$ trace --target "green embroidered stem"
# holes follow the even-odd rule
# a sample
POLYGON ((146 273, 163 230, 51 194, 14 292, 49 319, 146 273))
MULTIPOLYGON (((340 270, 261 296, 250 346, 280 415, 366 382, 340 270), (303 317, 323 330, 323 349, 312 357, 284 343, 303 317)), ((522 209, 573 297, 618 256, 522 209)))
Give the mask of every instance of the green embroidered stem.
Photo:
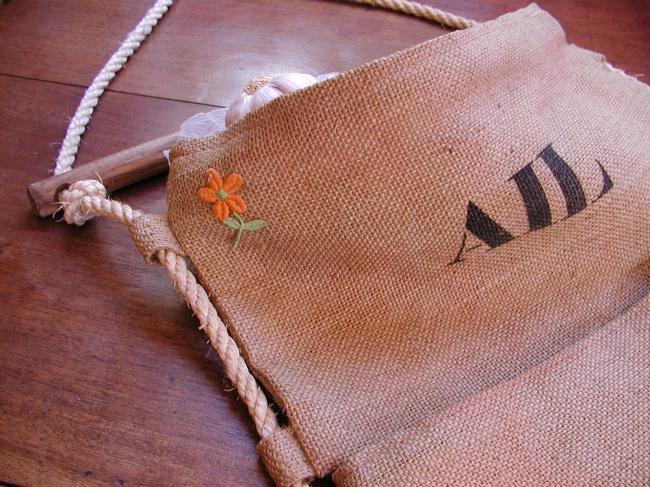
POLYGON ((234 218, 230 217, 223 222, 226 227, 236 231, 233 241, 232 249, 236 250, 239 244, 244 231, 248 231, 250 232, 260 230, 266 227, 266 221, 259 219, 257 219, 246 222, 243 219, 238 213, 234 212, 232 214, 234 218))
POLYGON ((233 241, 233 245, 231 249, 236 250, 238 246, 242 236, 244 229, 244 222, 240 215, 237 213, 233 213, 233 214, 235 218, 238 222, 239 223, 239 227, 233 241))

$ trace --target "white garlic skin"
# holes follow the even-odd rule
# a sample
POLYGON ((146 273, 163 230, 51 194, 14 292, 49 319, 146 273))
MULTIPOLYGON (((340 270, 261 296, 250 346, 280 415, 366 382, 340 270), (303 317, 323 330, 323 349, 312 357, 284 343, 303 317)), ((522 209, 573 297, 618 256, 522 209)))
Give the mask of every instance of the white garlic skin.
POLYGON ((248 106, 248 111, 254 111, 260 108, 274 99, 287 92, 281 90, 274 86, 268 84, 261 87, 254 92, 250 97, 250 102, 248 106))
POLYGON ((245 92, 241 93, 228 109, 225 118, 225 126, 229 127, 249 113, 263 106, 278 97, 310 86, 320 81, 336 76, 337 73, 329 73, 315 77, 309 74, 297 73, 286 73, 274 77, 265 85, 261 87, 251 94, 245 92))
POLYGON ((250 102, 251 96, 245 93, 241 93, 233 103, 232 102, 226 113, 225 122, 226 127, 228 127, 245 116, 250 110, 250 102))
POLYGON ((286 73, 273 78, 269 84, 276 88, 284 94, 308 87, 317 82, 315 77, 308 74, 294 73, 286 73))

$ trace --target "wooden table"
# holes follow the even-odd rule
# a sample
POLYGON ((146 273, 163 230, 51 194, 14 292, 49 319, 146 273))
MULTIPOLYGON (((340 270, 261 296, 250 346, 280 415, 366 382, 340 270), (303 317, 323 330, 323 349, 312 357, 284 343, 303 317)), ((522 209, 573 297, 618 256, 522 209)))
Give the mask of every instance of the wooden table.
MULTIPOLYGON (((3 180, 0 197, 0 483, 25 486, 105 485, 111 486, 264 485, 272 484, 256 454, 256 432, 192 316, 158 268, 148 268, 134 249, 124 228, 106 221, 93 222, 81 229, 32 216, 25 192, 26 184, 49 175, 69 118, 94 75, 151 4, 153 0, 85 1, 13 0, 0 7, 0 149, 3 180)), ((444 33, 443 29, 403 15, 323 0, 248 1, 232 0, 209 1, 179 0, 101 100, 80 150, 78 164, 171 132, 190 114, 229 104, 249 79, 264 73, 341 71, 444 33)), ((571 42, 602 53, 615 65, 634 75, 650 76, 650 6, 645 1, 541 0, 540 4, 562 22, 571 42)), ((482 22, 525 5, 526 0, 439 0, 436 6, 482 22)), ((148 212, 165 212, 165 179, 160 177, 119 192, 116 197, 148 212)))

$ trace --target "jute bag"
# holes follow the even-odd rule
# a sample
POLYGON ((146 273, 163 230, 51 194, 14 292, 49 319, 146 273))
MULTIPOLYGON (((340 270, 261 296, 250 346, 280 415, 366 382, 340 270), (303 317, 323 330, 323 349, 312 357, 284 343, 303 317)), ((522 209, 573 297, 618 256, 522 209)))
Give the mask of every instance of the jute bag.
MULTIPOLYGON (((647 86, 611 67, 601 56, 566 43, 561 27, 535 5, 492 21, 449 34, 276 99, 250 113, 216 136, 181 141, 172 149, 168 216, 148 216, 110 199, 100 181, 80 180, 59 192, 65 220, 78 225, 99 214, 127 224, 137 246, 150 263, 160 263, 200 321, 262 437, 258 451, 278 485, 295 485, 332 472, 335 483, 346 486, 459 485, 650 485, 650 171, 650 92, 647 86)), ((68 130, 57 165, 57 174, 70 168, 83 130, 98 96, 94 87, 114 75, 117 64, 109 62, 89 88, 68 130)), ((142 40, 172 1, 158 1, 113 57, 142 40)), ((424 16, 423 7, 407 2, 371 2, 424 16)), ((268 81, 260 77, 246 88, 257 97, 268 81)))
POLYGON ((650 480, 650 335, 649 331, 650 215, 650 93, 647 86, 610 67, 600 55, 568 44, 557 21, 534 5, 464 31, 453 32, 271 102, 215 137, 181 142, 173 149, 168 189, 170 226, 259 382, 286 417, 288 423, 260 444, 259 451, 276 483, 286 485, 333 472, 337 485, 647 485, 650 480), (230 249, 231 231, 201 192, 210 182, 245 198, 247 216, 268 222, 263 230, 245 233, 236 251, 230 249))

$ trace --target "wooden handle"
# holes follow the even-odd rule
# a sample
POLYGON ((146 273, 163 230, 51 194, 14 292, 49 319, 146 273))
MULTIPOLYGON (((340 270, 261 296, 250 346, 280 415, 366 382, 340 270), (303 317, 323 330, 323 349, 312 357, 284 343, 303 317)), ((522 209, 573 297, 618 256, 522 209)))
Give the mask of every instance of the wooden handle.
POLYGON ((50 216, 57 211, 60 205, 57 201, 59 192, 77 181, 85 179, 93 179, 102 181, 108 192, 116 190, 159 174, 167 172, 169 163, 163 154, 163 150, 171 148, 178 139, 178 133, 174 133, 90 162, 65 173, 47 178, 33 183, 28 186, 27 191, 32 207, 36 214, 42 217, 50 216))

